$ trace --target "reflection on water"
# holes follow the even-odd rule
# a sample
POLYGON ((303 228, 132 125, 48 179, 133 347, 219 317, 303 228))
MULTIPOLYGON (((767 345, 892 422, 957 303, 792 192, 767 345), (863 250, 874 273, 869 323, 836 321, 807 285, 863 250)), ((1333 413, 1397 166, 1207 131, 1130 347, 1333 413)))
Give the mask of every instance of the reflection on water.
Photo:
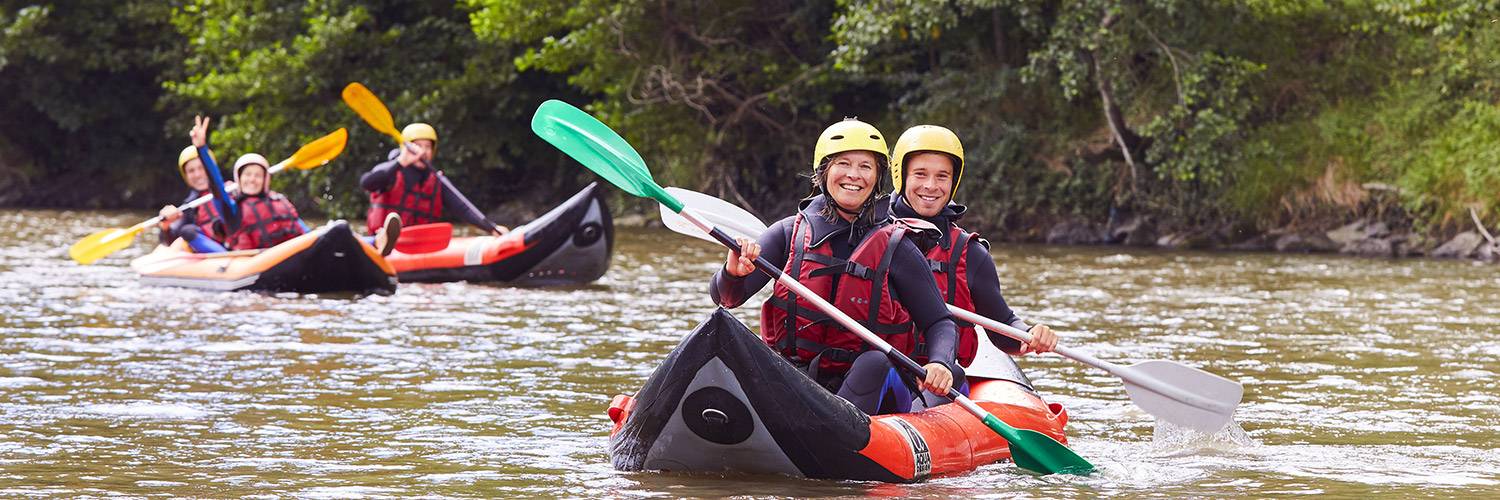
MULTIPOLYGON (((1500 272, 1463 262, 1401 261, 1257 254, 1140 252, 1123 249, 1002 247, 996 251, 1009 300, 1025 317, 1054 326, 1068 343, 1115 362, 1172 359, 1242 381, 1247 392, 1237 417, 1244 432, 1204 437, 1161 428, 1129 402, 1117 378, 1059 357, 1026 358, 1022 363, 1043 395, 1069 406, 1072 443, 1101 470, 1092 477, 1033 476, 1004 463, 914 486, 754 477, 614 472, 606 459, 607 405, 613 394, 634 391, 678 340, 709 313, 705 282, 722 258, 721 250, 665 232, 622 228, 613 268, 596 285, 558 289, 518 289, 465 284, 403 285, 393 297, 270 296, 142 287, 125 265, 146 243, 85 267, 66 259, 66 246, 101 227, 131 225, 138 215, 15 210, 0 214, 0 305, 8 311, 0 320, 0 494, 234 496, 262 494, 339 498, 368 495, 639 496, 880 496, 1085 498, 1113 494, 1181 496, 1322 494, 1500 495, 1500 391, 1494 390, 1500 358, 1500 272)), ((753 326, 759 315, 746 308, 736 314, 753 326)))

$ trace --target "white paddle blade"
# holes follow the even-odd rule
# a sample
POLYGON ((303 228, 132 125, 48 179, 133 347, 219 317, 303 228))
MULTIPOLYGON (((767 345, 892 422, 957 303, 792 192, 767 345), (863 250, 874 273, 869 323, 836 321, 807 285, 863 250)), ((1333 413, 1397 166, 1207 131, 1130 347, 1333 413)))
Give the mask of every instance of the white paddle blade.
POLYGON ((1227 427, 1243 395, 1243 386, 1239 383, 1196 368, 1169 361, 1155 360, 1133 365, 1122 369, 1130 374, 1121 377, 1128 395, 1135 404, 1150 414, 1173 424, 1205 433, 1215 433, 1227 427), (1161 388, 1179 394, 1168 394, 1146 387, 1159 384, 1161 388), (1142 380, 1137 384, 1133 379, 1142 380))
MULTIPOLYGON (((659 206, 661 219, 665 227, 677 233, 693 237, 718 244, 718 242, 684 217, 677 213, 672 211, 664 205, 658 204, 659 206)), ((690 207, 684 207, 683 211, 691 211, 707 221, 705 216, 694 209, 690 207)), ((730 236, 739 236, 731 232, 730 236)), ((727 227, 724 231, 728 232, 727 227)))
MULTIPOLYGON (((684 203, 685 210, 691 210, 703 220, 727 233, 732 237, 756 239, 767 229, 766 225, 753 215, 739 207, 714 197, 694 191, 669 186, 666 191, 684 203)), ((717 243, 714 239, 685 218, 662 205, 660 209, 661 218, 666 227, 676 232, 717 243)))

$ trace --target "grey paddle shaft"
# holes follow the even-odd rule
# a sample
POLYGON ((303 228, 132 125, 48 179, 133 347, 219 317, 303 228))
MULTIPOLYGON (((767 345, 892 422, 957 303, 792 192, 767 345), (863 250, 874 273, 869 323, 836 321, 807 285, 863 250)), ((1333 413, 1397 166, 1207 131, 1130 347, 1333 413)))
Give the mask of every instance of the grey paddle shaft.
MULTIPOLYGON (((1104 370, 1118 377, 1157 393, 1185 404, 1228 414, 1235 410, 1235 405, 1229 404, 1200 396, 1159 380, 1147 374, 1131 371, 1129 367, 1125 367, 1064 346, 1058 345, 1053 351, 1063 356, 1104 370)), ((956 318, 975 324, 1028 344, 1032 337, 1026 332, 948 303, 948 309, 956 318)))

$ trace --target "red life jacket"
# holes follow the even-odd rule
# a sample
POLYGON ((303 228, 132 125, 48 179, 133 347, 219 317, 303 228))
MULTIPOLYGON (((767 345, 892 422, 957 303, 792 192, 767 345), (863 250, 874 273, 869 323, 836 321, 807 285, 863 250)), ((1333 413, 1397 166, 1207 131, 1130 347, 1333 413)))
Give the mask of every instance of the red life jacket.
MULTIPOLYGON (((895 252, 908 231, 903 224, 891 224, 875 230, 851 254, 847 261, 834 257, 830 246, 826 243, 813 246, 812 231, 800 212, 793 223, 787 261, 783 271, 882 338, 902 353, 911 353, 915 346, 912 321, 908 312, 890 293, 889 271, 895 252)), ((773 289, 773 295, 762 306, 761 336, 765 342, 779 352, 795 361, 809 364, 808 369, 816 381, 819 373, 842 373, 848 370, 855 357, 870 348, 863 340, 778 282, 773 289)))
POLYGON ((402 173, 402 167, 397 167, 394 181, 388 190, 370 193, 371 206, 367 213, 367 232, 372 235, 383 225, 386 215, 393 212, 400 215, 403 226, 431 223, 440 221, 442 213, 442 201, 440 189, 439 171, 433 170, 421 184, 408 184, 402 173))
MULTIPOLYGON (((215 204, 211 201, 198 206, 193 209, 195 214, 193 222, 199 229, 200 233, 205 235, 217 242, 223 243, 224 236, 222 235, 223 229, 220 215, 215 204)), ((197 193, 199 198, 213 194, 209 191, 201 191, 197 193)))
POLYGON ((304 233, 298 221, 299 217, 293 205, 283 196, 275 192, 271 192, 264 196, 251 196, 238 200, 240 215, 240 228, 228 237, 226 243, 230 249, 239 250, 269 248, 304 233))
MULTIPOLYGON (((970 241, 979 235, 951 225, 944 235, 950 245, 946 248, 936 241, 926 253, 927 260, 945 302, 972 312, 975 307, 967 280, 967 249, 970 241)), ((968 367, 976 355, 978 338, 974 324, 954 318, 955 323, 958 327, 958 341, 956 360, 961 366, 968 367)), ((926 364, 925 345, 918 347, 918 353, 914 358, 920 364, 926 364)))

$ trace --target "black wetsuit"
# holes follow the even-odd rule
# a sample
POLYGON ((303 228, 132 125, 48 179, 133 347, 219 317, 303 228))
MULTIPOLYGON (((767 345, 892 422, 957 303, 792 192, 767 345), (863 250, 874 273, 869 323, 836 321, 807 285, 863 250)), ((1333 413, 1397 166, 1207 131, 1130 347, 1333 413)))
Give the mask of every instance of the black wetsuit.
MULTIPOLYGON (((962 384, 962 371, 955 359, 957 343, 956 328, 929 270, 924 256, 909 239, 903 239, 893 258, 889 278, 892 292, 909 312, 918 331, 924 332, 931 362, 943 363, 955 376, 955 386, 962 384)), ((818 382, 828 387, 838 387, 837 393, 870 415, 909 408, 910 399, 887 404, 889 386, 886 382, 893 365, 887 357, 877 352, 867 352, 858 357, 847 373, 822 377, 818 382)), ((874 229, 889 220, 877 218, 875 225, 853 226, 838 216, 829 220, 818 214, 829 201, 826 196, 820 195, 803 202, 799 209, 810 226, 814 243, 827 240, 834 257, 848 259, 853 251, 874 229)), ((737 278, 721 268, 713 277, 709 291, 712 300, 725 307, 738 307, 770 281, 769 276, 759 272, 737 278)), ((761 256, 777 267, 785 268, 794 216, 779 220, 758 238, 762 251, 761 256)), ((885 204, 885 200, 876 200, 877 205, 885 204)))
MULTIPOLYGON (((409 185, 422 184, 432 172, 431 168, 420 168, 415 164, 403 167, 398 163, 399 150, 391 150, 388 161, 378 164, 361 177, 360 184, 363 189, 372 193, 384 191, 390 188, 395 181, 398 169, 409 185)), ((453 209, 461 220, 488 233, 495 232, 499 228, 492 222, 469 200, 451 184, 445 176, 439 176, 439 188, 444 212, 453 209)))
MULTIPOLYGON (((1008 306, 1002 294, 998 274, 987 244, 979 238, 972 238, 968 244, 966 278, 976 313, 1025 331, 1032 328, 1008 306)), ((891 214, 896 217, 924 219, 947 232, 958 230, 957 222, 967 210, 965 206, 951 203, 938 214, 932 217, 923 217, 907 204, 903 196, 894 196, 890 206, 891 214)), ((991 332, 989 336, 994 344, 1006 353, 1015 354, 1020 351, 1022 344, 1012 338, 991 332)), ((925 244, 949 244, 950 238, 945 237, 939 242, 926 242, 925 244)))

